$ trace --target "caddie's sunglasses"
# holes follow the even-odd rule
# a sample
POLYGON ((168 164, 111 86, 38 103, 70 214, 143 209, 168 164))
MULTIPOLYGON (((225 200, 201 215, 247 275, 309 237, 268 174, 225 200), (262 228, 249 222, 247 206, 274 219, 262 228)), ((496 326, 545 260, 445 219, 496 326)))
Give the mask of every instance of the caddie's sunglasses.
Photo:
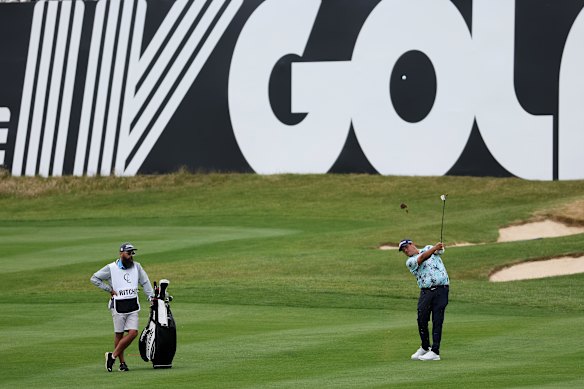
POLYGON ((126 251, 127 254, 132 255, 132 256, 136 254, 137 253, 133 250, 129 251, 126 251))

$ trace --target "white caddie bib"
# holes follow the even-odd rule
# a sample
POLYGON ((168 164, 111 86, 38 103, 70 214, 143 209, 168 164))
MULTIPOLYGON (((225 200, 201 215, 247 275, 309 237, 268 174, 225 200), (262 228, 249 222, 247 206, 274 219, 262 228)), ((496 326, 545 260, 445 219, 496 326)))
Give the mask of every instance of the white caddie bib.
MULTIPOLYGON (((138 302, 138 285, 139 273, 136 265, 135 265, 128 269, 120 269, 115 262, 110 264, 111 282, 112 287, 116 293, 112 298, 116 301, 134 299, 138 302)), ((139 309, 139 302, 138 304, 138 311, 139 309)))

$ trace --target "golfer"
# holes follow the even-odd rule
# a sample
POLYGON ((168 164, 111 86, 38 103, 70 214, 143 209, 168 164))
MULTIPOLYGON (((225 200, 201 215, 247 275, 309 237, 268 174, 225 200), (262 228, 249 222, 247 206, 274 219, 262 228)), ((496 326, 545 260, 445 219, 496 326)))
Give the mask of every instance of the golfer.
POLYGON ((114 352, 105 352, 106 370, 110 373, 117 357, 120 361, 119 370, 124 372, 129 370, 124 358, 124 351, 138 335, 138 313, 140 309, 138 294, 138 284, 142 287, 150 302, 154 297, 154 292, 147 274, 139 263, 133 260, 136 248, 130 243, 125 243, 120 246, 120 258, 105 266, 94 274, 90 280, 94 285, 109 293, 111 297, 108 307, 111 311, 114 327, 114 352), (128 333, 124 337, 124 332, 128 333))
POLYGON ((436 361, 440 359, 440 346, 445 309, 448 303, 449 279, 446 269, 440 256, 444 251, 444 244, 440 242, 433 246, 428 245, 419 251, 410 239, 403 239, 399 245, 399 251, 403 251, 408 258, 406 264, 412 274, 416 277, 420 292, 418 303, 417 318, 419 333, 421 341, 421 347, 411 356, 412 360, 436 361), (428 323, 432 314, 432 345, 430 345, 428 323))

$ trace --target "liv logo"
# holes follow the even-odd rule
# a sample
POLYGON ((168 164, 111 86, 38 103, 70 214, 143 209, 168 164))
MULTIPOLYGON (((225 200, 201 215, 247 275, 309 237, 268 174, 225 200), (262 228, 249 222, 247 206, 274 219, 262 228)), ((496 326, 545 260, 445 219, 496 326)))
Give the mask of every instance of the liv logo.
POLYGON ((110 1, 101 0, 96 5, 79 123, 70 123, 73 95, 77 73, 83 22, 86 11, 83 1, 39 2, 35 5, 12 169, 12 175, 62 175, 65 151, 69 129, 78 125, 78 131, 73 173, 77 175, 135 175, 139 169, 242 4, 243 0, 186 1, 176 0, 146 48, 142 49, 147 0, 110 1))

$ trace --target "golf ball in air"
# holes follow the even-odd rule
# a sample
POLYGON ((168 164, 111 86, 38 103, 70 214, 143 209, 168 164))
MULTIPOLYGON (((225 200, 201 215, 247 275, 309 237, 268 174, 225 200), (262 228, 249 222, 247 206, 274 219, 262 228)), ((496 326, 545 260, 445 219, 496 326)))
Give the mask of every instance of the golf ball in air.
POLYGON ((401 78, 402 80, 406 80, 407 78, 407 77, 405 74, 401 76, 401 78))

